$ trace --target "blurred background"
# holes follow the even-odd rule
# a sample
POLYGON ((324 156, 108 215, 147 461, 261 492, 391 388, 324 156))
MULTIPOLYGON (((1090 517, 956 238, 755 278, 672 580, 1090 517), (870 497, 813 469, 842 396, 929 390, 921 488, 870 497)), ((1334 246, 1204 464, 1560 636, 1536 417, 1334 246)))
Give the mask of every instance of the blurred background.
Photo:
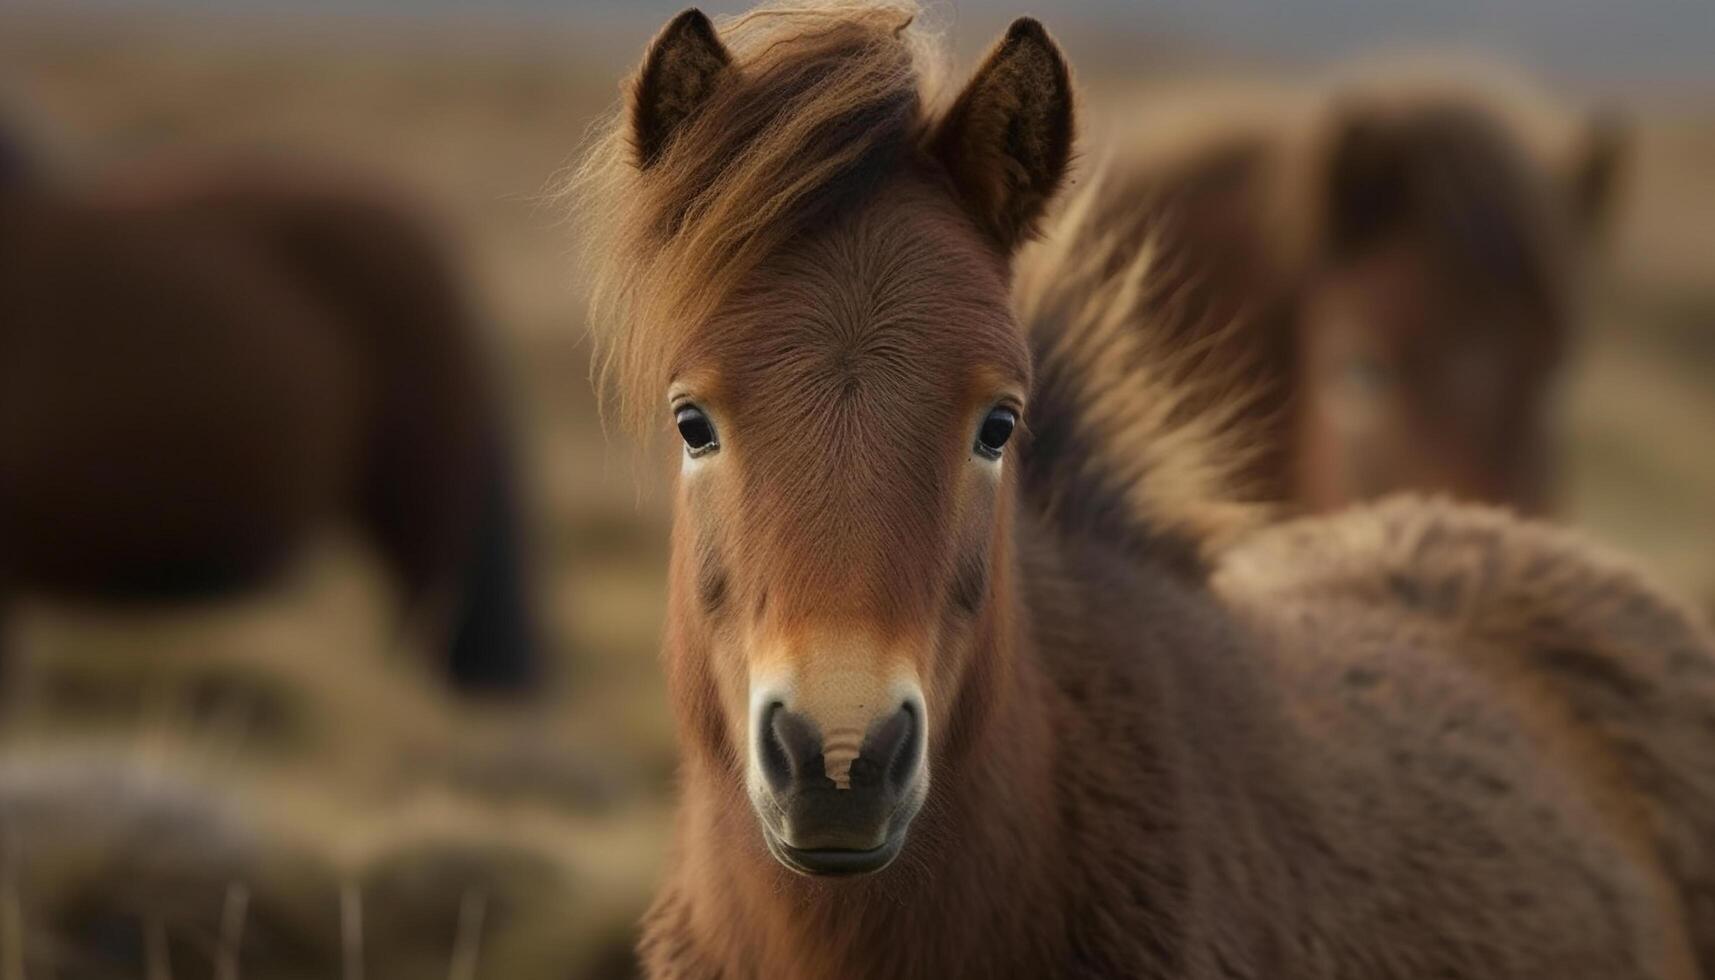
MULTIPOLYGON (((517 423, 526 548, 545 670, 536 695, 519 702, 453 696, 397 627, 388 577, 350 536, 330 535, 270 587, 220 604, 116 609, 18 595, 7 599, 5 715, 0 720, 0 980, 119 976, 603 976, 629 976, 631 928, 666 857, 674 749, 656 658, 663 603, 667 502, 657 465, 637 465, 622 432, 603 430, 591 384, 570 235, 545 195, 674 3, 558 0, 10 0, 0 4, 0 119, 16 127, 56 181, 97 184, 168 158, 317 160, 362 172, 422 206, 469 287, 506 418, 517 423)), ((1570 106, 1617 108, 1630 123, 1630 150, 1586 325, 1558 392, 1562 518, 1644 558, 1669 583, 1715 608, 1715 60, 1715 14, 1704 0, 1446 2, 1099 0, 1046 4, 967 0, 929 5, 965 65, 1019 13, 1043 17, 1090 89, 1144 100, 1154 86, 1213 79, 1284 85, 1347 61, 1454 48, 1520 67, 1570 106)))

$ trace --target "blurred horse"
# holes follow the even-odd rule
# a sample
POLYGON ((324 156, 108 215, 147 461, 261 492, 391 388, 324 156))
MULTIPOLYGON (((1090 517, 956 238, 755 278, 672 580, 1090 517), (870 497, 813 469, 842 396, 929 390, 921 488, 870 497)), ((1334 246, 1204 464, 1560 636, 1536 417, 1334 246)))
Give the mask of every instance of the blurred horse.
POLYGON ((910 4, 784 2, 722 24, 686 10, 659 33, 571 189, 582 203, 602 368, 635 426, 676 432, 674 518, 664 659, 683 758, 675 856, 644 927, 644 963, 655 977, 1533 978, 1694 980, 1715 965, 1715 638, 1683 609, 1576 538, 1491 512, 1407 500, 1269 529, 1209 564, 1208 548, 1254 520, 1232 479, 1251 464, 1240 370, 1212 379, 1200 349, 1222 322, 1103 170, 1086 176, 1029 261, 1016 256, 1069 176, 1075 100, 1067 63, 1040 23, 1017 20, 949 105, 931 105, 924 90, 942 74, 910 4))
POLYGON ((460 689, 506 691, 528 687, 537 673, 526 606, 510 449, 473 314, 440 244, 409 206, 351 179, 250 168, 164 170, 74 192, 50 186, 17 165, 0 186, 0 590, 104 603, 165 603, 209 598, 259 586, 283 567, 313 535, 339 522, 362 530, 396 580, 414 625, 444 652, 446 674, 460 689))
POLYGON ((1550 427, 1552 384, 1578 319, 1585 259, 1609 209, 1622 140, 1611 121, 1596 119, 1565 161, 1542 160, 1489 105, 1462 99, 1415 98, 1396 103, 1353 96, 1339 102, 1321 165, 1321 236, 1301 297, 1298 330, 1295 497, 1320 510, 1402 489, 1442 490, 1464 499, 1493 501, 1536 513, 1551 508, 1554 468, 1550 427))
POLYGON ((1554 383, 1582 307, 1581 273, 1609 208, 1624 143, 1614 122, 1598 117, 1566 145, 1547 147, 1517 99, 1425 83, 1368 83, 1320 96, 1315 109, 1212 125, 1125 177, 1160 247, 1172 252, 1184 285, 1217 313, 1209 323, 1243 318, 1248 329, 1227 339, 1204 337, 1214 361, 1247 361, 1254 370, 1253 414, 1270 429, 1267 452, 1254 473, 1258 493, 1301 510, 1324 511, 1401 490, 1435 491, 1538 513, 1551 509, 1554 466, 1550 415, 1554 383))

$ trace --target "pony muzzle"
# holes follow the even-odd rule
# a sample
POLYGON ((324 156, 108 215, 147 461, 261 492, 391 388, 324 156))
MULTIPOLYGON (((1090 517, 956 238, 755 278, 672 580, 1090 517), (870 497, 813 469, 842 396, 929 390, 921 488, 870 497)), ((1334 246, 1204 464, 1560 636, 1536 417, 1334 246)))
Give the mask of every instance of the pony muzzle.
POLYGON ((775 692, 759 691, 752 711, 751 794, 771 854, 790 870, 813 875, 849 875, 876 872, 890 864, 902 848, 908 828, 927 792, 926 726, 921 693, 911 684, 910 690, 885 700, 883 710, 867 714, 862 705, 847 711, 818 711, 775 692))

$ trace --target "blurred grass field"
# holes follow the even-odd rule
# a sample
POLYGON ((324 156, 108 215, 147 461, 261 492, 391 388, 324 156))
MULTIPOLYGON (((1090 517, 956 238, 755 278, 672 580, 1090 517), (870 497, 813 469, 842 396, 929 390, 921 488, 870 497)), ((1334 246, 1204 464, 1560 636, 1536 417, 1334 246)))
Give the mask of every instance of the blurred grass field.
MULTIPOLYGON (((0 11, 0 106, 19 105, 68 176, 81 179, 164 154, 264 152, 336 158, 393 179, 431 204, 465 260, 501 355, 528 450, 535 549, 555 668, 542 702, 512 713, 453 705, 429 682, 419 657, 393 643, 385 587, 360 553, 333 539, 276 592, 219 610, 122 616, 29 604, 8 626, 25 655, 10 666, 0 748, 0 980, 14 957, 35 976, 105 976, 78 959, 77 938, 167 958, 178 978, 209 975, 230 940, 219 923, 241 893, 250 923, 242 938, 245 977, 316 975, 303 966, 350 954, 354 902, 371 977, 456 975, 461 955, 481 964, 471 976, 623 975, 628 930, 663 862, 672 766, 671 727, 656 661, 665 567, 665 496, 654 471, 598 421, 566 232, 541 195, 595 118, 617 97, 616 73, 643 37, 616 48, 560 35, 395 31, 378 24, 344 36, 259 21, 0 11), (191 909, 154 908, 168 885, 196 898, 191 909)), ((1566 518, 1641 556, 1667 579, 1715 608, 1715 108, 1662 101, 1632 105, 1637 149, 1594 317, 1565 386, 1566 518)), ((1174 71, 1207 71, 1216 62, 1174 59, 1174 71)), ((1089 67, 1090 78, 1122 74, 1123 64, 1089 67)))

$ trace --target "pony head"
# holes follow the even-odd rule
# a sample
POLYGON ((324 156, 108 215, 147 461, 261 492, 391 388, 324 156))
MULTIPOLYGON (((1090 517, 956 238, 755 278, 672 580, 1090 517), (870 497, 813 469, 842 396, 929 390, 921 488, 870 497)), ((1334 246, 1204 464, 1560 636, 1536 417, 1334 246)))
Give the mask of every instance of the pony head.
POLYGON ((1035 20, 1018 20, 945 112, 924 108, 926 56, 907 7, 839 6, 760 9, 719 29, 698 11, 682 13, 656 37, 632 86, 628 110, 580 178, 593 225, 609 232, 592 259, 604 365, 629 416, 647 428, 672 427, 678 459, 667 659, 682 730, 701 769, 749 801, 763 842, 787 868, 818 875, 876 871, 894 860, 940 769, 959 767, 958 737, 978 724, 1004 642, 1013 496, 1008 450, 1028 414, 1031 359, 1009 303, 1009 264, 1064 178, 1073 139, 1070 77, 1059 51, 1035 20))

